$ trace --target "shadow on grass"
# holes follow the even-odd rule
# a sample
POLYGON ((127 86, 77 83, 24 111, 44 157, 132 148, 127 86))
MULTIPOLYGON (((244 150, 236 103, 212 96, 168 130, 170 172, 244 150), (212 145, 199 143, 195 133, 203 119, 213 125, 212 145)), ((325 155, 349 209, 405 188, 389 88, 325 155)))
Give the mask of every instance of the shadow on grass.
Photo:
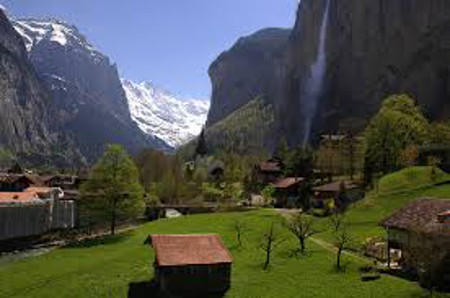
POLYGON ((86 239, 82 240, 77 240, 72 242, 68 244, 65 248, 89 248, 97 246, 106 245, 111 245, 126 241, 130 236, 131 238, 131 233, 123 233, 125 234, 114 235, 110 235, 93 238, 86 239))
POLYGON ((161 292, 157 284, 153 279, 152 281, 148 282, 137 282, 131 283, 129 284, 128 293, 128 298, 144 298, 150 297, 154 298, 167 297, 172 297, 168 295, 161 292))
POLYGON ((210 298, 219 298, 224 297, 225 293, 217 294, 209 294, 191 293, 173 294, 169 294, 164 292, 160 290, 155 280, 154 279, 148 282, 134 282, 129 284, 128 293, 128 298, 146 298, 150 297, 155 298, 210 298))

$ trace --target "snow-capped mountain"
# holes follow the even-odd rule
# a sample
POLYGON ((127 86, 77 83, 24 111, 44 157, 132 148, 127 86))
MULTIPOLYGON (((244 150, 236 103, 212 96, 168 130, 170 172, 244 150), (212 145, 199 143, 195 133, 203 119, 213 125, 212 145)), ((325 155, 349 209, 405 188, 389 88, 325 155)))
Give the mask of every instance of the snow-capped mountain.
POLYGON ((122 86, 116 65, 111 63, 108 56, 96 50, 76 27, 59 20, 51 19, 21 19, 11 21, 17 32, 22 36, 28 52, 29 59, 49 91, 51 96, 51 109, 55 111, 54 125, 59 126, 60 130, 72 136, 83 155, 93 159, 102 154, 106 144, 117 143, 126 147, 130 153, 136 153, 145 148, 156 148, 162 150, 170 151, 171 147, 158 138, 144 133, 132 119, 126 96, 122 86))
POLYGON ((69 44, 72 46, 78 46, 89 52, 94 56, 102 56, 102 54, 94 49, 94 48, 78 30, 76 27, 56 19, 31 19, 14 20, 13 24, 16 30, 23 36, 26 47, 29 52, 30 50, 43 40, 49 40, 57 43, 61 46, 66 46, 69 44))
POLYGON ((208 111, 210 105, 208 101, 204 100, 183 100, 158 87, 148 82, 136 83, 126 79, 122 79, 122 84, 126 94, 132 118, 145 133, 157 136, 171 146, 177 147, 187 142, 198 135, 206 121, 208 111))

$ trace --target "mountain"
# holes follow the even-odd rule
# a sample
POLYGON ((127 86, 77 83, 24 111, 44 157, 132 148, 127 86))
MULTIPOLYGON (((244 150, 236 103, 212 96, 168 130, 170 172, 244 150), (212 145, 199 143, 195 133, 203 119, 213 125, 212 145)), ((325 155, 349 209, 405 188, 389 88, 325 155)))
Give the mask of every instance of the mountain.
POLYGON ((113 143, 118 143, 123 145, 133 154, 144 148, 149 147, 164 150, 172 150, 169 146, 156 137, 144 134, 132 119, 130 113, 126 96, 121 83, 116 65, 112 64, 107 56, 96 50, 79 31, 76 27, 55 19, 22 19, 13 21, 14 28, 22 35, 28 52, 29 59, 49 91, 52 99, 50 106, 57 112, 53 121, 63 131, 71 137, 84 156, 91 162, 101 155, 106 144, 113 143))
POLYGON ((204 126, 209 108, 209 102, 204 100, 183 100, 147 82, 140 83, 138 84, 126 79, 122 79, 122 84, 126 94, 132 118, 136 122, 143 132, 161 139, 169 145, 175 148, 189 141, 199 135, 203 126, 204 126))
POLYGON ((450 114, 450 18, 450 2, 443 0, 422 1, 412 0, 387 1, 383 0, 303 0, 299 6, 297 20, 289 42, 284 83, 284 94, 277 103, 279 129, 286 132, 289 139, 294 143, 301 142, 305 128, 303 117, 299 117, 310 99, 314 101, 317 108, 313 115, 311 130, 316 135, 320 133, 363 129, 368 121, 378 110, 383 99, 394 93, 406 93, 415 98, 427 116, 435 120, 448 118, 450 114), (314 98, 308 98, 308 83, 313 76, 312 69, 321 55, 321 51, 325 60, 323 66, 325 74, 321 79, 322 91, 314 98))
POLYGON ((42 165, 50 159, 54 160, 53 165, 69 164, 81 161, 81 157, 73 147, 70 139, 56 129, 53 124, 54 110, 50 108, 51 104, 51 99, 45 87, 29 60, 25 46, 21 37, 14 29, 1 8, 0 10, 0 101, 1 105, 0 114, 0 147, 9 150, 24 161, 33 162, 38 162, 42 165))
POLYGON ((269 28, 257 32, 246 37, 241 38, 235 43, 231 49, 221 54, 211 65, 209 69, 209 74, 212 84, 212 89, 211 108, 208 117, 208 126, 212 125, 251 101, 258 97, 262 97, 268 99, 266 95, 273 92, 270 91, 275 87, 273 79, 274 75, 284 63, 283 58, 287 48, 287 43, 291 30, 274 28, 269 28))
MULTIPOLYGON (((420 0, 400 0, 396 1, 374 0, 303 0, 299 2, 296 22, 292 30, 284 37, 274 55, 269 54, 268 45, 263 43, 255 45, 263 55, 254 55, 257 59, 252 61, 249 49, 238 52, 240 42, 212 63, 210 72, 213 88, 212 106, 207 124, 218 122, 232 114, 234 110, 254 100, 256 93, 263 93, 265 103, 274 106, 274 133, 267 137, 275 142, 285 137, 292 146, 313 142, 320 134, 362 130, 370 119, 378 110, 383 99, 394 93, 407 93, 414 97, 427 116, 434 120, 448 119, 450 113, 450 2, 443 0, 424 1, 420 0)), ((248 37, 241 40, 248 43, 248 37)))

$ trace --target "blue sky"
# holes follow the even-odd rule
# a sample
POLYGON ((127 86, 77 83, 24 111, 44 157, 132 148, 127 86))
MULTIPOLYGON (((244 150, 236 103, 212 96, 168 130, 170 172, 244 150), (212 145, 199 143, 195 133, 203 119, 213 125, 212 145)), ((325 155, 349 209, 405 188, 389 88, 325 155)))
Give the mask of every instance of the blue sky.
POLYGON ((209 98, 211 91, 207 70, 211 62, 223 51, 229 48, 240 37, 266 27, 292 27, 294 23, 298 0, 0 0, 0 1, 14 17, 56 17, 75 24, 96 48, 108 55, 118 65, 121 76, 137 81, 147 80, 184 97, 209 98))

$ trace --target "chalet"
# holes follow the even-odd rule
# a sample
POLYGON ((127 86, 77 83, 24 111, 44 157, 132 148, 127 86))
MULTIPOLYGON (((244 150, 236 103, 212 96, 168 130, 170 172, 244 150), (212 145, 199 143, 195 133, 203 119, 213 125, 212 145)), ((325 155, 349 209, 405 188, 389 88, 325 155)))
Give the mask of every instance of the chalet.
POLYGON ((350 181, 339 181, 337 182, 329 183, 324 185, 318 186, 313 188, 314 198, 313 203, 314 207, 323 207, 324 203, 329 200, 334 200, 336 205, 340 205, 341 194, 344 189, 347 197, 353 201, 354 201, 353 197, 356 197, 360 191, 360 187, 357 183, 350 181))
POLYGON ((260 183, 265 184, 273 183, 280 179, 283 173, 283 167, 282 163, 272 159, 269 160, 264 162, 259 163, 256 167, 256 170, 258 174, 258 179, 260 183))
POLYGON ((275 207, 280 208, 291 208, 295 207, 299 197, 299 192, 301 184, 304 182, 304 178, 294 177, 288 177, 280 180, 273 184, 275 191, 275 207))
POLYGON ((156 281, 159 286, 161 291, 173 294, 182 294, 183 296, 219 294, 225 293, 230 287, 232 263, 232 257, 227 249, 218 235, 151 235, 150 242, 154 249, 156 258, 154 264, 156 281))
POLYGON ((427 278, 427 283, 431 280, 434 286, 450 287, 450 199, 420 199, 393 213, 379 224, 387 230, 388 248, 388 264, 391 265, 391 253, 395 251, 400 254, 400 260, 397 264, 405 271, 418 275, 423 283, 423 278, 427 278))
POLYGON ((20 192, 29 187, 33 185, 34 185, 34 181, 25 175, 11 174, 7 174, 3 173, 1 174, 0 175, 0 192, 20 192))
POLYGON ((54 175, 52 176, 48 176, 43 178, 43 179, 45 186, 50 187, 57 187, 65 190, 67 189, 74 190, 79 188, 81 184, 81 183, 85 181, 85 179, 81 179, 80 177, 71 175, 54 175))

